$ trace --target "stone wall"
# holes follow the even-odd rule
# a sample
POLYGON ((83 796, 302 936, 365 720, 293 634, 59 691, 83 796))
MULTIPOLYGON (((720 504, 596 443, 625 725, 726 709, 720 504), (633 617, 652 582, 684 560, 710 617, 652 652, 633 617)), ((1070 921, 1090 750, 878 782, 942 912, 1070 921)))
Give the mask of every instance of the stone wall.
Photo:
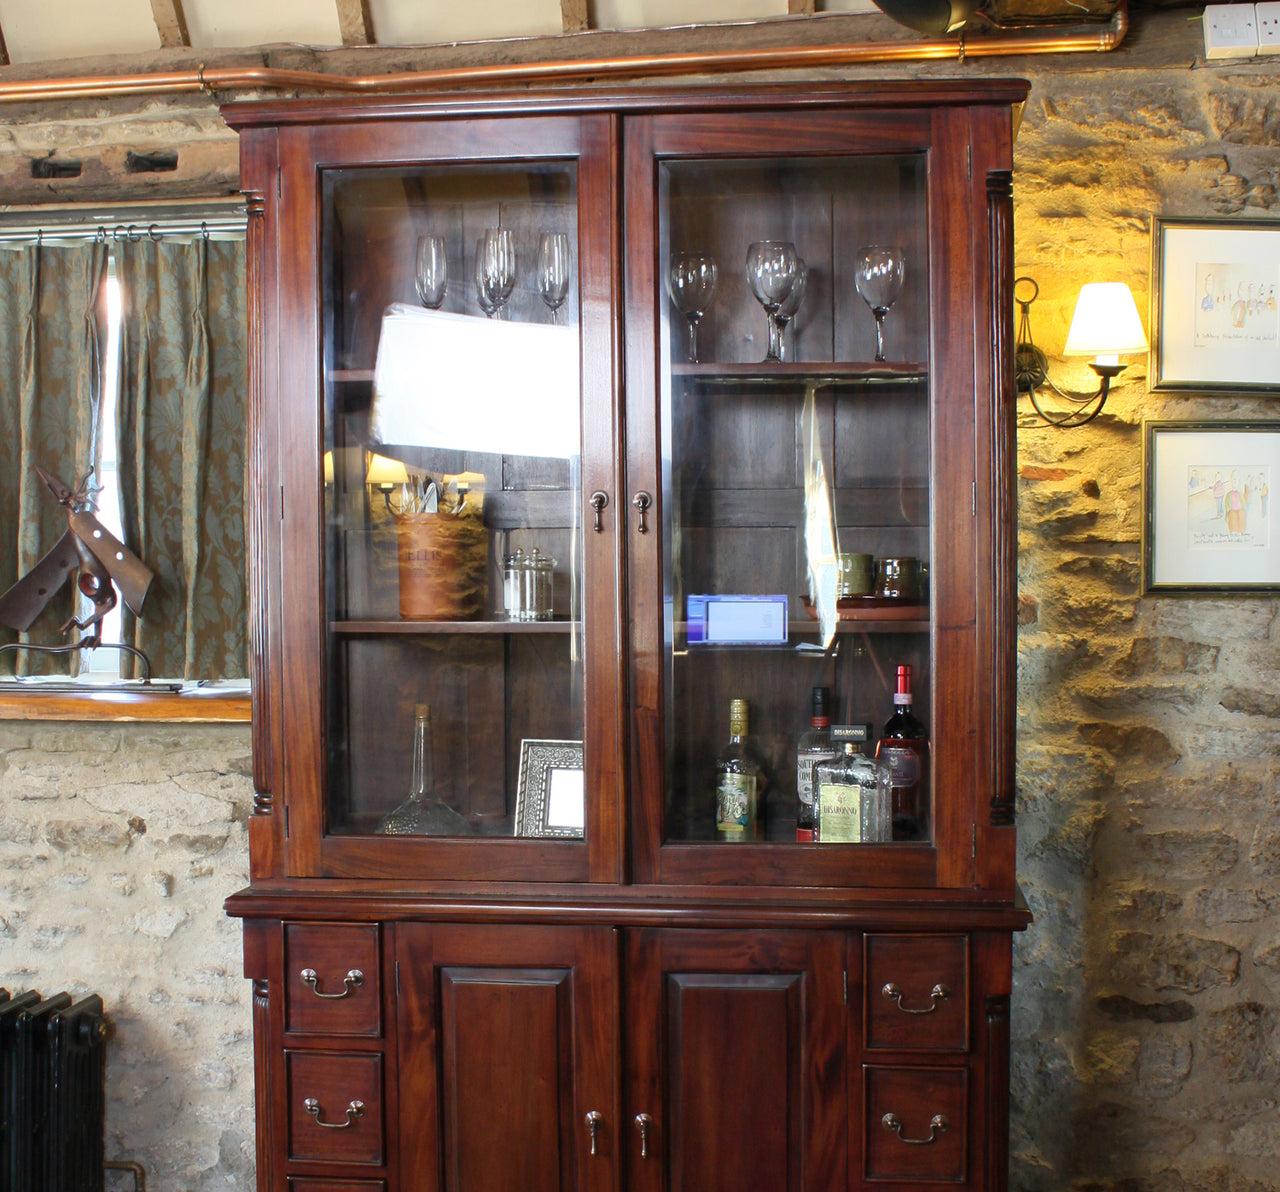
MULTIPOLYGON (((1272 597, 1140 596, 1141 419, 1272 417, 1270 400, 1149 395, 1137 361, 1097 422, 1074 432, 1048 429, 1020 409, 1020 613, 1018 730, 1020 877, 1037 921, 1018 943, 1014 1007, 1012 1187, 1020 1192, 1096 1189, 1251 1192, 1280 1188, 1273 1155, 1280 1149, 1280 829, 1276 780, 1280 757, 1280 665, 1272 597)), ((240 975, 238 926, 222 917, 221 899, 246 880, 247 729, 0 725, 0 984, 102 991, 117 1025, 110 1063, 109 1154, 144 1162, 153 1192, 201 1192, 252 1185, 250 994, 240 975)), ((1279 215, 1280 62, 1204 63, 1198 24, 1183 13, 1135 15, 1134 30, 1117 53, 885 68, 877 72, 1024 74, 1034 84, 1015 151, 1016 265, 1042 287, 1031 316, 1035 340, 1052 355, 1061 349, 1078 285, 1090 279, 1128 280, 1146 312, 1150 216, 1279 215)), ((197 97, 157 104, 68 105, 65 114, 15 113, 0 139, 0 160, 48 143, 81 158, 99 197, 118 197, 114 146, 162 146, 161 121, 207 146, 178 190, 188 194, 201 175, 214 190, 226 190, 230 142, 210 119, 211 101, 197 97)), ((1083 389, 1093 374, 1052 360, 1055 377, 1083 389)))
POLYGON ((103 996, 114 1031, 108 1041, 107 1158, 142 1162, 152 1192, 207 1192, 254 1187, 253 1063, 249 985, 243 980, 239 925, 222 914, 223 899, 248 881, 246 820, 253 805, 248 725, 220 726, 0 722, 0 987, 103 996))
MULTIPOLYGON (((1049 429, 1022 406, 1019 437, 1019 874, 1037 921, 1018 945, 1013 1022, 1013 1188, 1262 1189, 1279 1188, 1277 1103, 1280 1069, 1280 832, 1276 778, 1280 751, 1280 669, 1276 599, 1269 596, 1140 596, 1142 419, 1274 419, 1274 398, 1166 397, 1146 392, 1146 361, 1137 361, 1097 422, 1078 430, 1049 429)), ((1088 280, 1127 280, 1146 319, 1150 216, 1278 216, 1279 67, 1269 62, 1204 64, 1198 25, 1181 16, 1139 30, 1131 45, 1104 59, 1032 62, 1032 93, 1015 151, 1016 269, 1037 279, 1042 295, 1032 308, 1032 335, 1052 355, 1061 349, 1078 286, 1088 280)), ((1093 375, 1053 360, 1052 371, 1083 391, 1093 375)))

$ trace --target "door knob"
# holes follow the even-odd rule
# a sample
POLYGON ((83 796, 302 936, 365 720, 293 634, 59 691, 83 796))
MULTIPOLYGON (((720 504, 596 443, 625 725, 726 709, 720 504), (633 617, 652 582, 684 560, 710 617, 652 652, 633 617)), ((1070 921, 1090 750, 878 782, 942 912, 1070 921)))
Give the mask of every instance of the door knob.
POLYGON ((634 1121, 640 1132, 641 1144, 640 1158, 644 1159, 648 1157, 649 1132, 653 1122, 652 1117, 646 1113, 636 1114, 634 1121))
POLYGON ((597 1138, 598 1132, 603 1122, 603 1116, 600 1112, 593 1110, 586 1113, 585 1120, 589 1131, 590 1141, 590 1154, 593 1156, 597 1155, 597 1138))

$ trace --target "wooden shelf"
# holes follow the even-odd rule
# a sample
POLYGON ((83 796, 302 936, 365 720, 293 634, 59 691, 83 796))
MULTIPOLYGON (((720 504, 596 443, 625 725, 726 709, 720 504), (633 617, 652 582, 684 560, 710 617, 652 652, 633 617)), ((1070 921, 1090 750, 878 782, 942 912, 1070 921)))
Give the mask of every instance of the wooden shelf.
POLYGON ((725 390, 737 392, 747 388, 770 392, 813 384, 843 391, 891 386, 920 384, 928 379, 928 369, 924 362, 897 362, 689 363, 672 365, 672 376, 693 382, 695 389, 710 393, 725 390))
POLYGON ((330 622, 329 629, 334 636, 470 634, 483 635, 566 634, 579 627, 580 622, 565 620, 522 622, 498 620, 438 621, 355 620, 330 622))

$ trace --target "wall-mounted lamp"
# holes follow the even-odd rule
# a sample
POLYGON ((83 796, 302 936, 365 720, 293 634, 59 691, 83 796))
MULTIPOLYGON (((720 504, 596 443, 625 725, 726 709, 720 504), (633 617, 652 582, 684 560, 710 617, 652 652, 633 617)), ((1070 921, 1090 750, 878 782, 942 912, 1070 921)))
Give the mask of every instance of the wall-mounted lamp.
POLYGON ((409 483, 409 476, 405 465, 400 461, 371 453, 366 474, 366 484, 382 493, 388 512, 395 512, 391 505, 391 494, 399 488, 409 483))
POLYGON ((1029 325, 1029 307, 1038 295, 1038 284, 1027 276, 1015 281, 1015 300, 1021 308, 1015 351, 1015 371, 1018 390, 1026 392, 1039 416, 1050 424, 1066 428, 1082 426, 1097 417, 1103 409, 1112 379, 1124 370, 1119 357, 1147 353, 1149 346, 1131 291, 1127 285, 1119 282, 1089 283, 1081 288, 1062 355, 1066 357, 1093 357, 1089 365, 1101 380, 1097 393, 1080 394, 1062 390, 1049 379, 1047 357, 1032 341, 1029 325), (1044 383, 1075 407, 1062 414, 1048 414, 1039 401, 1036 390, 1044 383), (1030 296, 1019 296, 1020 286, 1024 295, 1029 286, 1030 296))

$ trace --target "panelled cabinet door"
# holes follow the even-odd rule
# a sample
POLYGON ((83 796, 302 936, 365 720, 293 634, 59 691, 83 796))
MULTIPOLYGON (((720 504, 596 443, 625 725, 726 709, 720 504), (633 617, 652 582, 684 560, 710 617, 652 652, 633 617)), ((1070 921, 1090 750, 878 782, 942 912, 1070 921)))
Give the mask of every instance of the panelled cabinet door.
POLYGON ((611 135, 607 116, 562 116, 481 120, 371 121, 282 128, 279 133, 279 385, 282 699, 290 727, 283 775, 289 815, 288 873, 297 876, 573 880, 617 880, 614 710, 618 689, 612 376, 611 135))
POLYGON ((466 1192, 470 1189, 518 1189, 522 1192, 609 1192, 614 1186, 618 1126, 613 1094, 616 1029, 616 981, 611 929, 401 924, 395 926, 399 989, 399 1149, 403 1186, 418 1192, 466 1192))
POLYGON ((842 935, 822 932, 712 932, 672 929, 629 931, 626 954, 624 1154, 629 1187, 641 1192, 695 1192, 709 1188, 766 1188, 774 1192, 825 1192, 846 1186, 846 1115, 842 935))
MULTIPOLYGON (((973 884, 971 832, 987 763, 975 722, 980 625, 976 579, 990 559, 975 466, 990 396, 985 382, 990 322, 976 279, 989 269, 985 210, 977 205, 970 169, 971 111, 902 108, 659 115, 627 123, 624 186, 628 228, 654 231, 627 237, 627 490, 638 502, 626 536, 633 668, 632 823, 636 877, 643 882, 915 887, 973 884), (814 811, 812 772, 801 774, 795 743, 809 725, 812 688, 829 689, 832 725, 869 727, 872 746, 894 709, 899 667, 908 667, 914 715, 928 744, 901 756, 890 789, 870 791, 852 819, 835 782, 814 811), (744 700, 752 762, 735 758, 733 705, 744 700)), ((1003 159, 995 149, 973 171, 1003 159)))

